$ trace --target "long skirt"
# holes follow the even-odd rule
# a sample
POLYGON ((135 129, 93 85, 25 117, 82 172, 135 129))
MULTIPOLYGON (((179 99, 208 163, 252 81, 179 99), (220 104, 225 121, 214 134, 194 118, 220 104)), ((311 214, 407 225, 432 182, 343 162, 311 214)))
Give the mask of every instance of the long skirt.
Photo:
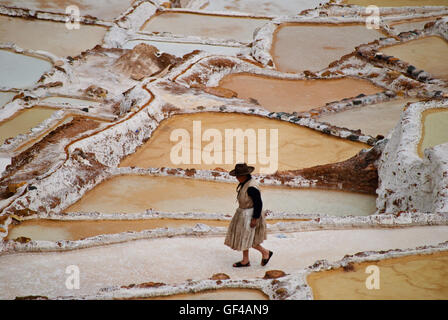
POLYGON ((224 244, 235 250, 241 251, 246 250, 252 247, 260 244, 267 239, 267 231, 265 218, 265 214, 263 211, 260 217, 257 221, 256 227, 251 228, 250 225, 253 213, 253 208, 245 209, 238 208, 233 217, 228 228, 224 244))

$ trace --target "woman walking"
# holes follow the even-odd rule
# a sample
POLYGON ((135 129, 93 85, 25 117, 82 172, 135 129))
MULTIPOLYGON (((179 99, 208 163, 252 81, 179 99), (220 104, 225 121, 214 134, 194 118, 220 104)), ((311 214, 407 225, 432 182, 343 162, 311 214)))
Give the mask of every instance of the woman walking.
POLYGON ((249 255, 249 248, 253 248, 259 251, 262 255, 261 265, 264 266, 268 263, 273 254, 273 252, 266 249, 261 246, 262 242, 267 239, 267 235, 265 217, 262 211, 262 204, 261 195, 256 182, 250 174, 255 168, 244 164, 236 164, 235 168, 228 173, 232 176, 236 176, 239 183, 237 190, 238 193, 237 198, 239 205, 230 223, 224 244, 235 250, 243 251, 243 259, 239 262, 234 263, 232 267, 246 267, 250 266, 249 255))

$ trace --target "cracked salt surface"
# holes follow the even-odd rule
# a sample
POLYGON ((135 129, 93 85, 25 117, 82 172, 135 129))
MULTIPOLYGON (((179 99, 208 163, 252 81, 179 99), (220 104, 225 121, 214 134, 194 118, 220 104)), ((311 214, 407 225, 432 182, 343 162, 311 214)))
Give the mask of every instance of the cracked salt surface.
POLYGON ((267 268, 259 265, 261 258, 257 252, 250 252, 251 268, 235 269, 231 264, 241 258, 239 252, 234 251, 223 245, 224 237, 183 237, 164 239, 141 240, 106 246, 58 253, 43 253, 9 254, 0 256, 0 299, 11 299, 17 296, 34 295, 43 295, 50 296, 94 294, 101 288, 117 285, 125 285, 150 281, 174 284, 183 282, 187 279, 206 279, 218 272, 226 273, 233 279, 249 279, 264 276, 266 270, 279 269, 289 273, 295 272, 312 264, 317 260, 324 259, 335 261, 346 255, 369 250, 403 249, 424 245, 434 245, 446 240, 447 226, 435 226, 395 229, 363 229, 288 233, 283 237, 278 237, 279 234, 269 234, 264 246, 275 252, 267 268), (80 270, 80 289, 75 292, 66 288, 65 283, 67 275, 65 271, 68 265, 77 265, 80 270), (15 276, 10 276, 13 269, 15 276))

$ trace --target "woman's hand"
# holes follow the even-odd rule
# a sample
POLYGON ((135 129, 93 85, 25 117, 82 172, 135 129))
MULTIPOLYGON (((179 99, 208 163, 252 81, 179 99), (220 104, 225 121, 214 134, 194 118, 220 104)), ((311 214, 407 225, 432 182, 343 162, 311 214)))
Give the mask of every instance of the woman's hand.
POLYGON ((252 228, 256 227, 257 221, 259 219, 253 218, 251 220, 250 227, 252 228))

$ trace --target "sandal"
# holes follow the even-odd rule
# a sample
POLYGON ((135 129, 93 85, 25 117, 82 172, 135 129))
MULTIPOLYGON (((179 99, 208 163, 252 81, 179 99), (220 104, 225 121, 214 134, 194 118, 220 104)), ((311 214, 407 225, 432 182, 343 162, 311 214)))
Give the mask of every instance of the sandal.
POLYGON ((250 266, 250 262, 249 262, 246 264, 242 264, 241 261, 236 263, 235 264, 234 262, 233 267, 248 267, 250 266))
POLYGON ((271 258, 273 254, 273 252, 271 251, 269 251, 269 257, 266 259, 262 259, 261 264, 263 266, 264 266, 268 263, 271 258))

